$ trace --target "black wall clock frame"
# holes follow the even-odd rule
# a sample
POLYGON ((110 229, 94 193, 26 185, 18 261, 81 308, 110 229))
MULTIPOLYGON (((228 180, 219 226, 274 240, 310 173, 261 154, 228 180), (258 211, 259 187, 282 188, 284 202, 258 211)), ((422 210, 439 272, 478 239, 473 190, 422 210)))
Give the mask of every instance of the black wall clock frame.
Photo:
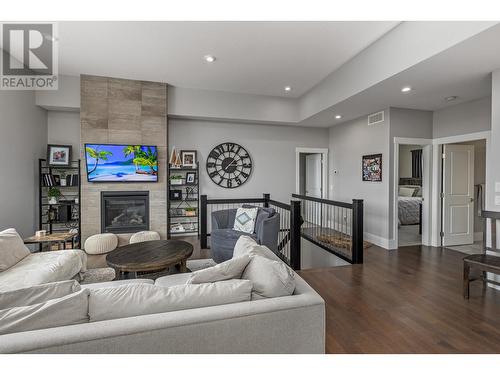
POLYGON ((242 146, 236 143, 230 142, 225 142, 214 147, 207 157, 206 166, 207 174, 214 183, 221 187, 230 189, 239 187, 245 183, 249 178, 253 169, 252 160, 247 150, 242 146))

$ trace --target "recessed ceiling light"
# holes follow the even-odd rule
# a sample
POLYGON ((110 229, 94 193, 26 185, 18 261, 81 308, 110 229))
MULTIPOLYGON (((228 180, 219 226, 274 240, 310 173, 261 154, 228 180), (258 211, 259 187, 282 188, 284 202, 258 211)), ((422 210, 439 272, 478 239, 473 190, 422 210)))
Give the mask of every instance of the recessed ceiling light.
POLYGON ((205 56, 204 57, 205 61, 209 63, 211 63, 215 61, 216 59, 216 57, 211 55, 207 55, 205 56))
POLYGON ((401 91, 401 92, 406 93, 411 91, 413 89, 409 86, 406 86, 402 88, 401 91))
POLYGON ((335 118, 337 119, 341 119, 342 117, 342 115, 336 115, 335 118))
POLYGON ((445 100, 448 102, 450 102, 455 100, 459 97, 457 96, 448 96, 450 97, 446 97, 445 100))
POLYGON ((288 92, 292 90, 291 86, 286 86, 285 85, 284 90, 288 92))

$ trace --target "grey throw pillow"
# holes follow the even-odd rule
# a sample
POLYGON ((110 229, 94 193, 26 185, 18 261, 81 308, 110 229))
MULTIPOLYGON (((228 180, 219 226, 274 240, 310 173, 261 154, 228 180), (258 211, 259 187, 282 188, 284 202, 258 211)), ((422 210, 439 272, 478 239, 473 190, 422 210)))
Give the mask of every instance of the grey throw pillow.
POLYGON ((252 299, 279 297, 293 294, 295 287, 294 273, 287 265, 280 261, 276 261, 257 255, 252 257, 244 272, 243 271, 242 279, 250 280, 253 284, 252 299))
POLYGON ((0 310, 0 335, 4 334, 42 329, 63 326, 85 323, 89 322, 88 313, 88 290, 82 289, 81 291, 56 299, 50 300, 46 302, 27 306, 23 306, 0 310))
POLYGON ((19 262, 30 254, 29 249, 25 246, 23 241, 15 229, 10 228, 0 232, 0 272, 10 268, 19 262))
POLYGON ((214 282, 232 279, 240 279, 243 272, 250 260, 250 256, 247 254, 241 255, 243 256, 236 257, 212 267, 193 272, 187 282, 187 284, 198 284, 214 282))
POLYGON ((5 309, 15 307, 35 305, 36 304, 45 302, 53 299, 60 298, 78 291, 81 290, 80 284, 75 280, 67 280, 65 281, 53 282, 5 292, 0 292, 0 309, 5 309))

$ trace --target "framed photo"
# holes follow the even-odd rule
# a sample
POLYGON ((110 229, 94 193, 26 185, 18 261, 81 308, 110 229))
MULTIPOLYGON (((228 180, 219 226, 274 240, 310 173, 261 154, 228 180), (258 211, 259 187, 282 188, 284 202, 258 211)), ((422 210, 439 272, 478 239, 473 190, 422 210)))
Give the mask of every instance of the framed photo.
POLYGON ((194 172, 187 172, 186 175, 186 184, 195 184, 196 178, 196 173, 194 172))
POLYGON ((382 154, 373 154, 371 155, 366 155, 362 156, 362 181, 377 182, 382 182, 382 154))
POLYGON ((182 200, 182 190, 170 190, 170 194, 169 196, 170 200, 182 200))
POLYGON ((197 151, 195 150, 182 150, 181 153, 181 158, 182 166, 185 167, 190 167, 195 168, 196 166, 196 159, 197 151))
POLYGON ((71 157, 72 145, 57 145, 49 144, 47 147, 47 161, 49 165, 54 166, 69 166, 71 161, 71 157))

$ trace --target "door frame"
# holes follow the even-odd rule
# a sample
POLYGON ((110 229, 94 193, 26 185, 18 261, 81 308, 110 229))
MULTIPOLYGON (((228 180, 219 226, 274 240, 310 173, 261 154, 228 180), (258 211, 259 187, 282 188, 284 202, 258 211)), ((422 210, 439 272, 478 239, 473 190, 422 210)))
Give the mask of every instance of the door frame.
POLYGON ((328 196, 328 154, 329 148, 316 148, 300 147, 296 147, 296 180, 295 193, 300 195, 300 154, 306 153, 307 154, 314 153, 318 154, 322 154, 322 198, 327 200, 328 196))
POLYGON ((393 159, 394 161, 392 198, 393 210, 392 220, 393 238, 390 244, 390 249, 395 249, 399 248, 398 207, 399 169, 399 145, 418 145, 423 146, 423 156, 424 160, 423 167, 422 186, 423 192, 422 215, 422 245, 430 246, 431 238, 431 197, 432 175, 432 162, 433 140, 425 138, 414 138, 394 137, 393 159))
MULTIPOLYGON (((433 167, 431 214, 432 215, 431 220, 433 224, 431 230, 431 246, 440 247, 442 243, 440 235, 442 219, 441 212, 441 197, 442 167, 441 163, 442 157, 441 150, 441 146, 445 144, 459 143, 463 142, 480 140, 484 139, 486 143, 486 162, 489 160, 491 131, 480 131, 482 132, 477 132, 460 135, 438 138, 433 139, 433 151, 432 156, 433 167)), ((488 183, 485 183, 485 197, 488 197, 488 183)), ((488 182, 489 173, 487 166, 486 169, 485 181, 488 182)))

